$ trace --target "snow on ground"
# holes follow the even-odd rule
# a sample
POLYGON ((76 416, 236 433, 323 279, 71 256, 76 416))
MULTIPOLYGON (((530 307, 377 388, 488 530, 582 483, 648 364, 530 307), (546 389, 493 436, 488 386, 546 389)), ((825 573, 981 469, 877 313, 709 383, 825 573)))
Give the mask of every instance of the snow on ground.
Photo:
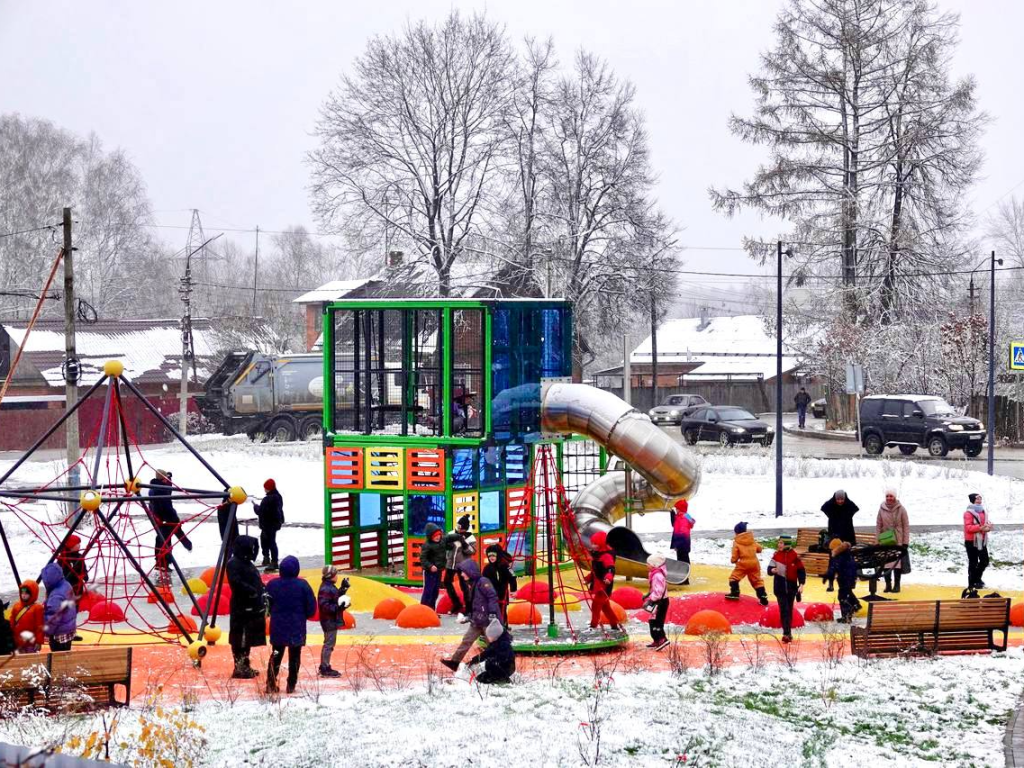
MULTIPOLYGON (((1002 733, 1019 693, 1024 661, 1020 648, 1004 655, 862 662, 848 659, 834 666, 818 663, 764 667, 734 666, 711 678, 699 669, 673 674, 614 670, 606 657, 596 660, 594 675, 532 679, 513 686, 419 683, 399 688, 367 685, 359 692, 321 694, 302 676, 299 694, 279 701, 208 702, 194 707, 189 716, 205 730, 199 765, 377 766, 386 765, 443 766, 487 765, 530 766, 597 765, 765 766, 794 765, 989 766, 1003 764, 1002 733)), ((51 744, 98 729, 100 718, 21 718, 0 721, 1 740, 31 745, 51 744)), ((122 718, 110 758, 130 762, 133 754, 118 743, 132 744, 136 718, 122 718)))
MULTIPOLYGON (((785 516, 774 518, 774 458, 768 453, 725 451, 698 455, 703 474, 698 494, 691 501, 691 511, 697 520, 697 531, 730 531, 737 521, 748 521, 752 530, 771 536, 770 531, 822 526, 824 519, 819 506, 840 487, 862 508, 856 519, 858 526, 871 527, 886 488, 893 487, 908 510, 912 526, 937 525, 960 526, 969 491, 983 493, 993 523, 1024 523, 1024 481, 965 470, 950 462, 914 462, 871 459, 827 460, 794 457, 785 459, 785 516)), ((317 443, 255 444, 244 437, 202 436, 193 440, 199 451, 229 484, 243 486, 254 498, 262 497, 264 480, 274 477, 284 497, 286 526, 278 535, 280 552, 317 559, 323 552, 323 474, 321 446, 317 443)), ((154 467, 172 471, 175 482, 188 487, 219 489, 207 470, 180 445, 143 449, 147 467, 141 474, 148 482, 154 467)), ((934 551, 911 551, 940 583, 960 583, 951 566, 961 571, 962 546, 953 533, 946 539, 915 533, 915 542, 934 551)), ((37 538, 0 506, 0 515, 24 573, 37 573, 50 553, 37 538)), ((213 519, 190 534, 196 545, 191 553, 177 546, 174 553, 183 569, 202 568, 214 563, 220 542, 213 519)), ((27 462, 8 484, 23 485, 48 482, 62 471, 61 461, 27 462)), ((667 513, 653 513, 635 518, 632 527, 647 540, 667 536, 670 529, 667 513)), ((1024 539, 999 532, 993 535, 993 558, 1019 564, 1024 539)), ((32 507, 34 517, 58 520, 61 516, 55 505, 32 507)), ((202 505, 177 502, 182 518, 205 513, 202 505)), ((0 593, 13 591, 14 585, 7 568, 0 568, 0 593)), ((239 509, 241 521, 255 521, 250 504, 239 509)), ((141 510, 135 511, 139 531, 146 529, 141 510)), ((145 558, 152 552, 148 534, 145 548, 138 553, 145 558)), ((0 460, 0 472, 14 462, 0 460)), ((249 532, 259 534, 253 523, 249 532)))

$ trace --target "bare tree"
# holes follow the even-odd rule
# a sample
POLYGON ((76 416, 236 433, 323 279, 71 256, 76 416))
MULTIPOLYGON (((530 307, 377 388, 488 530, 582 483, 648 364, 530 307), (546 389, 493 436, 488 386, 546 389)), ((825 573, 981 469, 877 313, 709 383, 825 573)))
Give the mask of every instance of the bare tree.
POLYGON ((313 207, 325 227, 341 228, 346 217, 371 218, 414 249, 436 271, 438 292, 445 297, 452 292, 453 269, 482 214, 485 194, 508 137, 506 129, 512 99, 514 55, 502 28, 478 15, 465 19, 454 11, 442 24, 432 27, 422 22, 410 26, 399 36, 374 38, 336 91, 324 103, 316 131, 321 145, 308 156, 313 170, 313 207))

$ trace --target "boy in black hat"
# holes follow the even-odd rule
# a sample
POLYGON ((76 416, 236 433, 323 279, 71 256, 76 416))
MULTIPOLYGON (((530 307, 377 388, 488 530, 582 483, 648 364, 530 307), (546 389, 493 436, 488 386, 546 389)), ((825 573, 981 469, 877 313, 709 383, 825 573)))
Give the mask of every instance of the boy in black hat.
POLYGON ((455 529, 447 534, 445 538, 446 561, 445 566, 444 587, 451 601, 453 614, 460 614, 464 613, 463 602, 454 589, 454 580, 458 575, 462 596, 468 600, 468 582, 466 578, 458 568, 461 563, 472 558, 476 551, 476 539, 470 530, 470 519, 468 515, 464 515, 459 518, 455 529))

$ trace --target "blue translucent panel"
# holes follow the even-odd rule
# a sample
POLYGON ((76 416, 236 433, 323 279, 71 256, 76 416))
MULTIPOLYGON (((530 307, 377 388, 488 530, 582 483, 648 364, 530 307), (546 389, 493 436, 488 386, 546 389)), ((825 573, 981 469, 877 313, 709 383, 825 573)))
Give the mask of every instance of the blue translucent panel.
POLYGON ((498 530, 503 527, 503 518, 501 506, 501 501, 504 494, 498 491, 480 492, 479 503, 479 519, 481 531, 489 531, 498 530))
POLYGON ((480 487, 499 485, 503 483, 503 448, 499 446, 490 446, 480 450, 479 483, 480 487))
POLYGON ((528 450, 525 445, 515 444, 505 446, 505 462, 506 468, 505 477, 507 484, 512 485, 520 484, 526 481, 528 473, 528 450))
POLYGON ((476 449, 456 449, 453 454, 452 485, 453 489, 468 489, 476 487, 474 469, 474 458, 476 453, 476 449))
POLYGON ((562 313, 560 309, 540 309, 542 320, 542 350, 541 361, 542 375, 548 377, 554 376, 571 375, 571 366, 568 374, 565 373, 563 336, 562 331, 562 313))
POLYGON ((378 494, 366 493, 360 493, 358 497, 359 521, 360 527, 364 528, 381 525, 383 518, 384 497, 378 494))
POLYGON ((510 330, 512 309, 499 309, 494 312, 492 324, 492 343, 497 346, 502 346, 507 347, 510 343, 510 330))
POLYGON ((506 542, 506 550, 513 555, 514 559, 513 570, 518 574, 522 574, 525 572, 528 559, 532 554, 532 543, 528 531, 518 530, 508 535, 506 542))
POLYGON ((425 535, 427 523, 433 523, 437 525, 443 530, 445 526, 445 496, 415 495, 409 495, 409 535, 425 535))

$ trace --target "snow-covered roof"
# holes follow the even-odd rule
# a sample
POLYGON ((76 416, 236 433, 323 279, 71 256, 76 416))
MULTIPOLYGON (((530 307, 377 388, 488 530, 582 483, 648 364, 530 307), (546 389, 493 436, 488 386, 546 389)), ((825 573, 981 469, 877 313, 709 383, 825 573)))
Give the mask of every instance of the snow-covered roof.
POLYGON ((352 292, 361 288, 375 278, 360 278, 362 279, 331 281, 294 299, 293 303, 300 304, 323 303, 342 299, 352 292))
MULTIPOLYGON (((101 376, 103 364, 108 360, 116 359, 124 363, 124 375, 135 383, 148 382, 169 383, 180 380, 182 345, 180 321, 176 319, 157 320, 103 320, 90 324, 78 324, 75 335, 76 351, 82 367, 81 385, 90 386, 101 376)), ((64 320, 43 320, 37 322, 28 338, 28 343, 24 351, 24 360, 38 370, 49 386, 64 387, 62 368, 65 347, 64 320)), ((197 378, 204 382, 219 361, 218 336, 209 320, 193 319, 192 326, 197 378)), ((2 324, 13 344, 20 348, 25 337, 27 322, 13 322, 2 324)))
MULTIPOLYGON (((700 362, 699 366, 687 375, 701 378, 728 377, 734 380, 772 379, 776 374, 776 339, 767 333, 763 318, 757 315, 717 317, 703 321, 699 318, 691 318, 668 320, 658 328, 658 363, 685 362, 700 362)), ((651 362, 652 338, 649 336, 632 351, 630 358, 633 363, 647 363, 651 362)), ((783 373, 788 373, 800 367, 801 362, 798 355, 784 346, 782 362, 783 373)))

